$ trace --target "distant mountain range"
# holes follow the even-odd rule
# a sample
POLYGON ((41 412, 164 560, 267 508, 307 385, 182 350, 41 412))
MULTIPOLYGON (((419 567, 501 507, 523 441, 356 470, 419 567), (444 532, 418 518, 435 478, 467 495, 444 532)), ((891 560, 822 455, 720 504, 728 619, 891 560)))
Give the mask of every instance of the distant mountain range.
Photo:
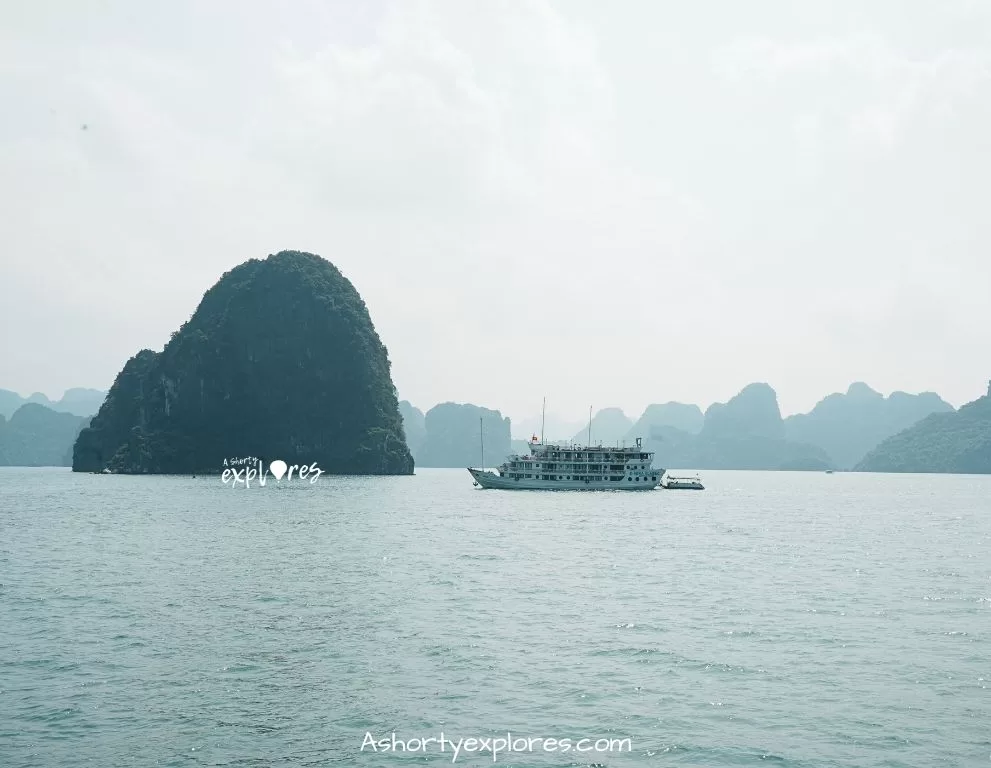
POLYGON ((656 454, 655 463, 665 468, 720 469, 794 469, 817 470, 834 466, 828 454, 820 447, 812 444, 792 442, 787 439, 775 392, 768 384, 756 383, 749 385, 727 403, 714 404, 697 417, 689 405, 678 409, 657 407, 653 411, 659 418, 655 421, 640 420, 641 428, 646 425, 645 445, 656 454), (701 427, 696 434, 670 424, 673 414, 680 416, 682 425, 697 426, 701 416, 701 427))
POLYGON ((39 404, 57 412, 70 413, 79 416, 92 416, 97 413, 106 396, 106 392, 94 389, 80 388, 67 389, 60 401, 52 401, 44 394, 36 392, 27 397, 23 397, 17 393, 9 390, 0 389, 0 414, 8 419, 23 405, 30 403, 39 404))
MULTIPOLYGON (((696 405, 673 402, 650 405, 635 422, 615 406, 599 410, 591 420, 591 442, 632 444, 638 436, 656 454, 655 463, 665 468, 811 470, 854 468, 878 444, 932 415, 954 415, 953 407, 932 392, 912 395, 898 391, 886 398, 863 383, 852 383, 846 393, 834 393, 821 400, 811 412, 782 419, 775 391, 766 383, 750 384, 728 402, 713 404, 704 412, 696 405)), ((432 431, 422 413, 407 402, 399 404, 412 451, 420 466, 466 466, 478 463, 478 415, 485 415, 486 453, 491 464, 500 463, 505 453, 527 451, 526 441, 512 440, 503 454, 499 452, 508 441, 509 420, 479 406, 444 404, 432 431)), ((588 425, 574 433, 572 441, 585 444, 589 436, 588 425)))
POLYGON ((904 430, 931 414, 953 412, 953 407, 934 393, 928 392, 915 395, 897 391, 886 398, 862 382, 852 383, 845 394, 832 394, 820 401, 810 413, 791 416, 784 420, 785 434, 789 440, 814 444, 824 449, 838 468, 851 469, 871 450, 883 440, 904 430))
MULTIPOLYGON (((713 404, 704 413, 697 405, 672 402, 649 405, 635 422, 616 407, 603 408, 592 416, 592 442, 632 444, 640 436, 661 467, 688 469, 850 469, 886 472, 991 472, 991 393, 957 411, 934 393, 881 395, 862 382, 855 382, 845 392, 827 395, 808 413, 781 418, 775 391, 765 383, 750 384, 726 403, 713 404)), ((511 439, 511 422, 498 411, 472 404, 442 403, 424 413, 405 400, 399 403, 406 440, 418 467, 464 467, 482 462, 479 428, 481 418, 484 433, 486 465, 497 465, 510 453, 527 451, 527 441, 511 439)), ((26 397, 0 389, 0 465, 70 465, 73 441, 106 396, 94 389, 70 389, 56 402, 39 393, 26 397)), ((587 425, 573 434, 574 442, 585 443, 589 434, 587 425)), ((576 422, 556 421, 562 425, 573 431, 576 422)))
POLYGON ((553 413, 547 413, 543 420, 540 415, 526 417, 512 423, 513 434, 518 439, 525 441, 534 436, 540 437, 542 428, 548 437, 553 436, 570 435, 587 426, 587 422, 575 420, 564 419, 553 413))
POLYGON ((40 392, 24 397, 13 391, 0 389, 0 466, 70 466, 72 462, 72 446, 78 434, 99 410, 106 396, 105 392, 96 389, 74 388, 66 391, 61 399, 53 401, 40 392))
POLYGON ((37 403, 26 403, 17 409, 9 420, 0 414, 0 466, 70 466, 72 461, 72 446, 79 433, 89 422, 91 418, 53 410, 37 403))
POLYGON ((670 402, 663 404, 650 404, 625 436, 628 441, 638 436, 651 437, 651 430, 658 427, 664 427, 676 429, 691 435, 697 434, 703 429, 705 415, 697 405, 691 405, 675 402, 670 402))
POLYGON ((443 403, 433 407, 425 415, 407 401, 401 401, 398 407, 403 418, 407 442, 417 467, 458 467, 477 466, 483 462, 491 466, 502 462, 511 451, 510 420, 497 411, 470 404, 443 403), (482 439, 486 456, 482 456, 482 439))
POLYGON ((857 464, 857 471, 884 472, 943 472, 965 474, 991 474, 991 382, 987 395, 963 406, 957 411, 933 413, 910 427, 884 440, 857 464))
POLYGON ((591 430, 587 424, 572 437, 572 442, 587 444, 590 435, 592 443, 617 444, 621 442, 633 426, 633 422, 626 416, 620 408, 610 407, 599 410, 595 413, 591 421, 591 430))

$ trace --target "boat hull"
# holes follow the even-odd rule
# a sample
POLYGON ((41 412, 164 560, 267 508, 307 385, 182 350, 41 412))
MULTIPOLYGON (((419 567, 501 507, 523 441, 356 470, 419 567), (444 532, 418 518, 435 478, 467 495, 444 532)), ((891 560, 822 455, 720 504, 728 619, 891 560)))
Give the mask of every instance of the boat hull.
POLYGON ((478 485, 487 489, 526 490, 562 490, 585 491, 593 490, 614 491, 640 491, 653 490, 659 487, 664 470, 657 469, 658 481, 572 481, 564 480, 556 481, 533 479, 513 479, 501 476, 493 472, 468 467, 468 470, 478 485))

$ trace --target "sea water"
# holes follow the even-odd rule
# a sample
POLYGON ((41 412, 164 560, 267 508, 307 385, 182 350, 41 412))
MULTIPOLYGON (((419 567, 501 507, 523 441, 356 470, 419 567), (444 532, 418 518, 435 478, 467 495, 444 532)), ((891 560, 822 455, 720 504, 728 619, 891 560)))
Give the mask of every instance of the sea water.
POLYGON ((520 492, 475 489, 465 470, 418 470, 414 477, 334 477, 233 488, 220 478, 100 476, 55 469, 4 469, 0 471, 0 766, 324 766, 493 765, 493 739, 518 743, 495 754, 496 765, 721 766, 991 766, 991 477, 737 472, 702 472, 706 491, 602 492, 520 492))

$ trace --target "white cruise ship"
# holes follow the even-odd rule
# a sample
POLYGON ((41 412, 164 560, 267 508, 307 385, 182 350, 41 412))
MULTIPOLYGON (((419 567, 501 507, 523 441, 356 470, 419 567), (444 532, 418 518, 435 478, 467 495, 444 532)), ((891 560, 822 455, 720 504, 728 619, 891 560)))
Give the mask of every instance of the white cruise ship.
POLYGON ((652 490, 659 486, 665 470, 652 467, 653 453, 642 450, 641 438, 637 438, 635 447, 574 446, 544 445, 534 438, 530 444, 530 455, 511 455, 495 471, 467 468, 477 484, 485 488, 532 490, 652 490))

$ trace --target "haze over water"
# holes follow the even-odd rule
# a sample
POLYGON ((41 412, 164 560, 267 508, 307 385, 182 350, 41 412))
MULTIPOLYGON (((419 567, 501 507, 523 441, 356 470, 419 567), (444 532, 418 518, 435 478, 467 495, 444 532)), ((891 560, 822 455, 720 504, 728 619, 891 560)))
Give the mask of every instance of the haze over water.
MULTIPOLYGON (((232 490, 216 478, 75 475, 63 470, 1 469, 0 482, 0 766, 36 766, 325 765, 392 766, 424 763, 423 756, 360 752, 363 737, 484 737, 631 738, 632 754, 514 754, 499 758, 499 765, 605 765, 986 766, 991 755, 991 477, 705 472, 706 492, 564 493, 478 491, 464 470, 418 470, 416 477, 342 478, 232 490)), ((461 765, 492 764, 489 755, 461 756, 461 765)), ((451 754, 426 753, 428 764, 451 764, 451 754)))

